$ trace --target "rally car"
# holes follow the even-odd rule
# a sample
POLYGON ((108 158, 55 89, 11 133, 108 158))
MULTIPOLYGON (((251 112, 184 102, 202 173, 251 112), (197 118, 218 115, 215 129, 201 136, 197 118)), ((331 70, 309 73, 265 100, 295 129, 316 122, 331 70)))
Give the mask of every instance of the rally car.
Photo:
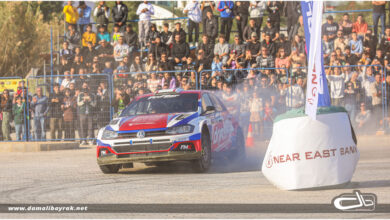
POLYGON ((237 121, 227 110, 223 103, 213 94, 207 91, 185 91, 178 89, 172 90, 160 90, 154 93, 136 97, 122 112, 118 117, 114 119, 106 126, 99 130, 97 140, 97 162, 103 173, 116 173, 121 168, 133 168, 133 162, 152 164, 166 163, 170 161, 190 161, 194 169, 199 172, 207 171, 211 164, 211 159, 220 155, 231 160, 245 157, 245 143, 243 133, 237 121))

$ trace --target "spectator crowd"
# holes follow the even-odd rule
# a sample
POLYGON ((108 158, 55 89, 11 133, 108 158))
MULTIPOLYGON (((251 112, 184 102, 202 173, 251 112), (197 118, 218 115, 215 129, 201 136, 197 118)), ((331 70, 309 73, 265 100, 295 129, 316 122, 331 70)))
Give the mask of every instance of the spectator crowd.
MULTIPOLYGON (((6 89, 1 97, 2 140, 10 140, 10 122, 14 124, 17 140, 25 139, 46 140, 47 125, 52 140, 74 139, 77 130, 82 141, 94 139, 97 128, 109 123, 111 106, 117 115, 138 95, 153 92, 159 89, 181 88, 186 90, 199 88, 213 91, 223 100, 230 111, 238 116, 245 130, 251 122, 255 134, 268 135, 275 117, 289 109, 303 107, 305 103, 307 57, 303 21, 299 1, 205 1, 189 0, 183 11, 189 18, 185 28, 180 21, 171 26, 167 22, 160 27, 151 21, 157 9, 151 3, 144 1, 135 9, 129 9, 122 1, 117 1, 111 9, 102 0, 92 9, 81 0, 77 7, 70 0, 64 7, 66 31, 60 52, 60 63, 55 69, 62 75, 56 84, 52 84, 46 96, 42 91, 46 89, 38 86, 35 91, 27 92, 23 81, 12 97, 6 89), (138 24, 128 22, 128 10, 134 10, 139 17, 138 24), (97 31, 93 31, 92 17, 94 17, 97 31), (233 22, 236 22, 237 31, 232 31, 233 22), (285 25, 281 25, 282 16, 287 21, 285 25), (109 23, 113 23, 113 29, 109 30, 109 23), (111 88, 114 95, 110 100, 111 88)), ((370 29, 362 14, 352 16, 346 13, 337 22, 331 14, 326 17, 322 27, 324 61, 332 105, 345 107, 355 128, 364 133, 372 131, 390 121, 382 117, 383 97, 390 98, 390 76, 385 76, 385 70, 389 70, 390 52, 390 28, 385 25, 385 1, 372 1, 373 29, 370 29), (379 20, 381 25, 379 34, 379 20)))

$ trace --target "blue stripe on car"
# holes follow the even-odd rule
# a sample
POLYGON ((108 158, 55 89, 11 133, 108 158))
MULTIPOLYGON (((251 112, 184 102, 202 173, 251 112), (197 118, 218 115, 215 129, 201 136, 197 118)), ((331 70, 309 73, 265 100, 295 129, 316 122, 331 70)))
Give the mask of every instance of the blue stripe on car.
POLYGON ((189 116, 184 119, 180 121, 171 127, 173 127, 178 126, 186 124, 195 118, 198 117, 198 112, 195 112, 195 113, 190 116, 189 116))
POLYGON ((105 129, 110 131, 114 131, 114 129, 109 125, 107 125, 105 129))
POLYGON ((200 140, 201 138, 201 133, 196 133, 198 134, 191 135, 189 138, 190 141, 200 140))
POLYGON ((112 147, 108 144, 106 144, 102 142, 99 140, 97 140, 97 145, 99 146, 108 147, 112 147))

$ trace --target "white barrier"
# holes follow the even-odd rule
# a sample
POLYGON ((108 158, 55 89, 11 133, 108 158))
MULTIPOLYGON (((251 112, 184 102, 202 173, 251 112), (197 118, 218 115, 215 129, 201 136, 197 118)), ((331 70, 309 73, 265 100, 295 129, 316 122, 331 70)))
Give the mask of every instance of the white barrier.
POLYGON ((265 177, 278 188, 286 190, 290 190, 329 186, 342 184, 350 181, 355 170, 360 155, 356 145, 356 141, 351 126, 348 115, 343 108, 333 107, 328 108, 321 108, 316 121, 303 114, 303 110, 293 110, 282 115, 275 119, 273 134, 263 161, 262 170, 265 177))

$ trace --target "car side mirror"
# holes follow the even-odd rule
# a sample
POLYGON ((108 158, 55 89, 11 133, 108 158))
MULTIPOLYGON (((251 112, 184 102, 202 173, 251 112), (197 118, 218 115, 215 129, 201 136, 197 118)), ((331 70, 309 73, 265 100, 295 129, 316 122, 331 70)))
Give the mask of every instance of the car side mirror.
POLYGON ((213 106, 207 106, 206 108, 206 112, 213 111, 215 111, 215 107, 213 106))

